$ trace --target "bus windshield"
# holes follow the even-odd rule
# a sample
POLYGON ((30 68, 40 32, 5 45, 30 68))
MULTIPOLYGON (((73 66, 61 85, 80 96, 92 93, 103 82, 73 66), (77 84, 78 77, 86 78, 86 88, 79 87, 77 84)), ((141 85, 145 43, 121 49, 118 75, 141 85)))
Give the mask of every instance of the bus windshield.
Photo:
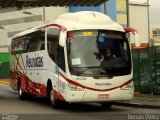
POLYGON ((67 52, 69 69, 71 74, 81 76, 79 75, 87 76, 91 76, 95 75, 100 76, 108 76, 106 75, 114 76, 118 76, 127 75, 131 73, 131 59, 129 43, 125 33, 123 32, 116 31, 98 30, 89 30, 85 31, 71 31, 67 33, 67 52))

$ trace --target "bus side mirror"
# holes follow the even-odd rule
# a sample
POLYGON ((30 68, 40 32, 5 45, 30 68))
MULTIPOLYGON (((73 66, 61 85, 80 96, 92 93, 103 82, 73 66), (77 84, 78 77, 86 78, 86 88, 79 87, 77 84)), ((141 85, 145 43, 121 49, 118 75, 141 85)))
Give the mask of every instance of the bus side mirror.
POLYGON ((60 46, 65 47, 66 43, 67 31, 63 31, 63 29, 60 33, 59 44, 60 46))
POLYGON ((124 29, 126 33, 132 33, 135 37, 135 45, 136 47, 140 47, 141 45, 141 44, 138 32, 136 29, 129 27, 125 27, 124 29))

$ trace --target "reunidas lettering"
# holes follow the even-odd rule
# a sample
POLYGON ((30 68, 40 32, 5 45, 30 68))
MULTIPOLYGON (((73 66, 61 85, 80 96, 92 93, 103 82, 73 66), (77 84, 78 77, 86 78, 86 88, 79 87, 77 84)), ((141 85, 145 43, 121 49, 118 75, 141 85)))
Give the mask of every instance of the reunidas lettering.
POLYGON ((95 85, 98 86, 111 86, 113 84, 111 83, 97 83, 96 81, 95 85))
POLYGON ((27 54, 26 57, 26 67, 30 67, 28 68, 33 67, 43 67, 43 57, 37 56, 36 58, 36 56, 33 58, 29 58, 27 54))

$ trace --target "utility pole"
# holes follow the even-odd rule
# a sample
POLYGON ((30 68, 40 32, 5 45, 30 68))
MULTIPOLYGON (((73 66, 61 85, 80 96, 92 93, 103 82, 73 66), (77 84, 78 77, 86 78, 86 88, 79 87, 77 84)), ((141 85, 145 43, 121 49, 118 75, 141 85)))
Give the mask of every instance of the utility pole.
POLYGON ((150 19, 149 8, 150 4, 149 6, 149 0, 147 0, 147 5, 148 9, 147 7, 148 15, 148 37, 149 47, 151 47, 151 42, 152 44, 150 37, 150 19))
POLYGON ((104 4, 104 14, 107 14, 106 6, 106 2, 104 2, 103 6, 104 4))
POLYGON ((131 26, 130 25, 129 18, 130 20, 129 15, 129 0, 126 0, 126 6, 127 18, 127 27, 131 26))
POLYGON ((47 20, 46 19, 46 17, 45 14, 46 16, 45 11, 45 6, 43 6, 43 21, 47 20))

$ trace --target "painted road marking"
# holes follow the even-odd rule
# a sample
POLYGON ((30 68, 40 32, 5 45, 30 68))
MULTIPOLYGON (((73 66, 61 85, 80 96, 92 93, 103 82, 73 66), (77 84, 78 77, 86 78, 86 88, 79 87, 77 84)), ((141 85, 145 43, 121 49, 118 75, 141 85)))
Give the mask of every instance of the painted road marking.
POLYGON ((10 82, 4 81, 5 80, 0 80, 0 83, 8 85, 10 85, 10 82))

